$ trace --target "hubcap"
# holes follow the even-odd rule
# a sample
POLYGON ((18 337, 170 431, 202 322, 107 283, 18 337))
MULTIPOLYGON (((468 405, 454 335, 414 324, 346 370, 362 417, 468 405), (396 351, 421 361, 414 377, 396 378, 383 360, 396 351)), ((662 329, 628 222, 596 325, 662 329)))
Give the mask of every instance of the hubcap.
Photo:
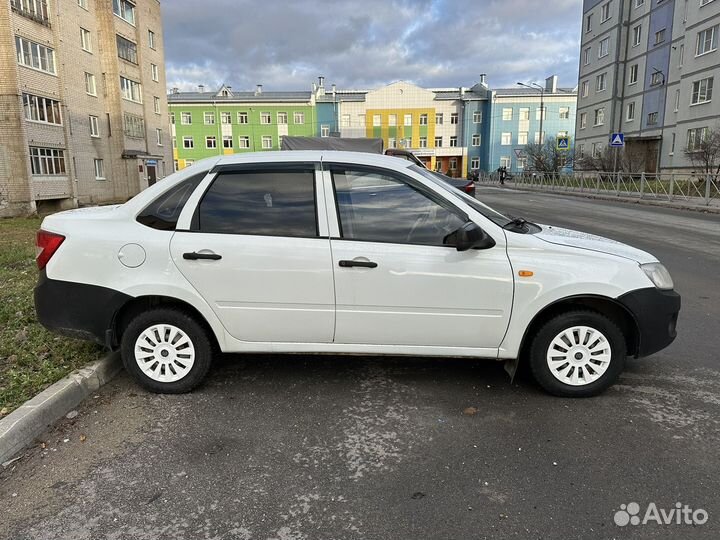
POLYGON ((549 368, 554 377, 563 383, 574 386, 580 386, 589 384, 600 378, 607 369, 611 361, 611 347, 607 339, 599 330, 586 326, 575 326, 562 331, 553 339, 548 349, 546 359, 549 368))
POLYGON ((180 380, 190 372, 195 360, 195 352, 192 342, 185 332, 175 326, 167 324, 158 324, 150 327, 143 331, 137 339, 134 350, 136 362, 145 375, 158 382, 174 382, 180 380))

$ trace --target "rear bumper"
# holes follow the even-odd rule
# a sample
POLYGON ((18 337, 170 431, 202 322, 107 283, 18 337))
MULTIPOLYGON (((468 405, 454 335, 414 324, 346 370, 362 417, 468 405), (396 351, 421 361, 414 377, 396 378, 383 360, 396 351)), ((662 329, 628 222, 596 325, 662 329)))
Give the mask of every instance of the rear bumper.
POLYGON ((115 290, 94 285, 69 282, 49 279, 43 269, 40 274, 38 283, 34 290, 35 308, 39 322, 49 330, 70 337, 89 340, 110 347, 111 343, 113 322, 116 313, 131 297, 115 290))
POLYGON ((677 335, 676 326, 681 304, 681 296, 674 291, 665 291, 654 288, 647 288, 631 291, 617 299, 632 313, 639 330, 638 343, 636 357, 645 357, 663 349, 672 343, 677 335))

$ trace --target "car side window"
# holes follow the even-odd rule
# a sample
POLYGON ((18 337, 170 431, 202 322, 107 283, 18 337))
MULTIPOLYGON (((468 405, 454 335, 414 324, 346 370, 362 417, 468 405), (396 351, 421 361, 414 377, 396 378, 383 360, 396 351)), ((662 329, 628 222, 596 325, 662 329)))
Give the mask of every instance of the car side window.
POLYGON ((446 237, 461 227, 467 221, 456 209, 440 198, 427 193, 396 176, 369 169, 355 169, 351 167, 335 166, 331 168, 335 190, 342 238, 365 241, 438 246, 447 245, 446 237))
POLYGON ((291 168, 240 170, 220 173, 206 192, 199 206, 197 223, 200 232, 293 237, 314 237, 318 235, 315 193, 314 165, 291 168))
POLYGON ((181 213, 190 196, 206 175, 208 171, 204 171, 185 180, 163 193, 147 206, 143 210, 136 218, 138 222, 149 227, 160 230, 175 230, 181 213))

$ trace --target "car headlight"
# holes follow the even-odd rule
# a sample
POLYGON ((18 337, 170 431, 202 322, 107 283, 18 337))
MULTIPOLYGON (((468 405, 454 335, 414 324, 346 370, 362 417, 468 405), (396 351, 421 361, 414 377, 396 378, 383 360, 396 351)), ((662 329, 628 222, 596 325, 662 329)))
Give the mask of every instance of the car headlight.
POLYGON ((640 267, 657 288, 663 290, 670 290, 674 288, 674 283, 667 269, 660 263, 650 263, 646 264, 641 264, 640 267))

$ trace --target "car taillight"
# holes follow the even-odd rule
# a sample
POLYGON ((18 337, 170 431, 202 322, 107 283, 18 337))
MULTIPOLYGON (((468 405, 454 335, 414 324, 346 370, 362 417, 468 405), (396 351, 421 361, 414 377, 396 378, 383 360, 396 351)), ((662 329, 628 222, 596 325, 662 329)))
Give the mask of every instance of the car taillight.
POLYGON ((36 237, 36 259, 37 265, 40 270, 44 269, 50 259, 61 245, 65 239, 65 236, 58 234, 42 230, 38 230, 36 237))
POLYGON ((474 183, 472 182, 471 182, 464 186, 464 191, 467 193, 473 192, 472 191, 474 187, 474 183))

